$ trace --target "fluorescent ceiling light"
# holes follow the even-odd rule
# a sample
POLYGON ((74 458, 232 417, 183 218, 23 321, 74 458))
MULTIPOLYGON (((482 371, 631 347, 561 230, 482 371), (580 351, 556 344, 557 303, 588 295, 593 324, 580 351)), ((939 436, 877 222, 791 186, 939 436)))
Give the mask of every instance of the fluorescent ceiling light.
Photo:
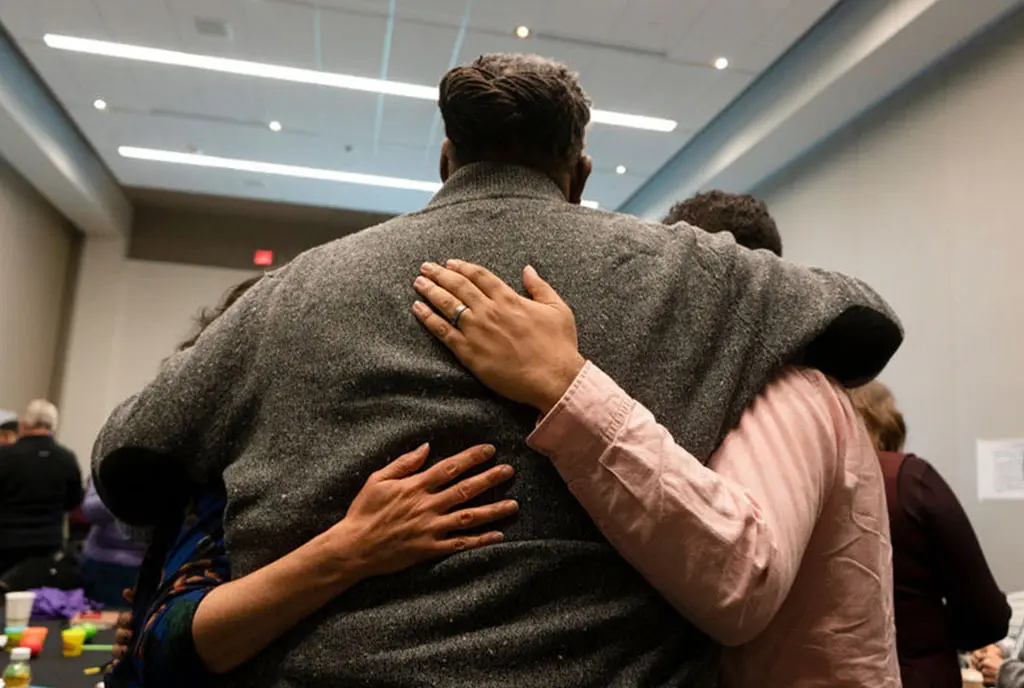
POLYGON ((69 51, 175 66, 187 67, 219 72, 377 93, 402 96, 437 101, 437 88, 399 82, 331 73, 320 71, 175 51, 53 34, 46 34, 43 39, 49 47, 69 51))
POLYGON ((594 109, 591 109, 591 122, 616 126, 662 132, 673 132, 677 126, 677 122, 673 120, 594 109))
POLYGON ((273 175, 401 189, 421 191, 433 193, 441 188, 441 183, 400 178, 280 164, 154 149, 125 146, 120 146, 117 151, 122 157, 133 159, 273 175))
MULTIPOLYGON (((368 92, 437 101, 439 91, 435 87, 256 62, 146 47, 142 46, 53 34, 46 34, 43 41, 51 48, 75 52, 225 73, 368 92)), ((592 122, 661 132, 671 132, 678 126, 676 121, 665 119, 594 109, 590 112, 592 122)))
MULTIPOLYGON (((246 160, 164 150, 127 146, 119 146, 118 153, 123 157, 130 159, 186 165, 211 168, 337 182, 428 192, 435 193, 442 187, 442 183, 342 171, 246 160)), ((581 205, 591 208, 598 208, 599 204, 595 201, 583 200, 581 205)))

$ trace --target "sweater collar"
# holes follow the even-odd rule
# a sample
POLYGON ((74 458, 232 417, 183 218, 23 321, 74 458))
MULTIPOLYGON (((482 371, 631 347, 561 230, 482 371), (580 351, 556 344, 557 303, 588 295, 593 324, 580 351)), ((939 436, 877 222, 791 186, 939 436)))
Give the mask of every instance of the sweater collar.
POLYGON ((564 195, 555 183, 544 173, 527 167, 496 163, 483 162, 471 164, 461 167, 453 173, 427 206, 432 209, 469 201, 491 198, 501 198, 516 197, 545 199, 566 202, 564 195))

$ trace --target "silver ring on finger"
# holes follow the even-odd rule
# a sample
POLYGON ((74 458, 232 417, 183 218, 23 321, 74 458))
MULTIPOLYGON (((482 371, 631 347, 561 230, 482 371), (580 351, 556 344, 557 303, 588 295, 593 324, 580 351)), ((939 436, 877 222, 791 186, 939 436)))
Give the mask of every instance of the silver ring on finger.
POLYGON ((451 319, 451 323, 454 328, 459 328, 459 323, 461 318, 465 312, 469 310, 467 306, 461 303, 455 310, 451 319))

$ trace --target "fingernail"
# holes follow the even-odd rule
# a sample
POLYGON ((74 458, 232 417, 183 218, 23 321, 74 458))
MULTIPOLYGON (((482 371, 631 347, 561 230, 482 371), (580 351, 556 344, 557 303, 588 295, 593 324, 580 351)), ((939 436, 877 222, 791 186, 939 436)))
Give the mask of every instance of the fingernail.
POLYGON ((459 267, 462 263, 462 261, 455 259, 450 259, 446 261, 446 266, 450 268, 455 269, 459 267))
POLYGON ((513 500, 507 500, 502 503, 503 508, 507 509, 511 511, 518 511, 519 505, 517 501, 513 500))
POLYGON ((413 310, 416 315, 422 318, 428 317, 430 311, 429 307, 424 303, 420 301, 416 301, 413 305, 413 310))
POLYGON ((417 452, 429 451, 429 443, 424 443, 418 447, 416 451, 417 452))
POLYGON ((495 446, 487 445, 482 448, 482 452, 484 456, 488 458, 492 457, 495 453, 495 446))
POLYGON ((506 478, 511 477, 514 473, 514 468, 509 465, 504 465, 499 468, 499 476, 506 478))
POLYGON ((419 276, 415 279, 414 284, 417 288, 424 289, 430 284, 429 280, 422 276, 419 276))
POLYGON ((421 269, 422 272, 428 274, 441 268, 435 263, 431 262, 427 262, 422 264, 421 269))
POLYGON ((487 535, 487 542, 492 544, 501 543, 504 539, 504 534, 500 532, 495 532, 487 535))

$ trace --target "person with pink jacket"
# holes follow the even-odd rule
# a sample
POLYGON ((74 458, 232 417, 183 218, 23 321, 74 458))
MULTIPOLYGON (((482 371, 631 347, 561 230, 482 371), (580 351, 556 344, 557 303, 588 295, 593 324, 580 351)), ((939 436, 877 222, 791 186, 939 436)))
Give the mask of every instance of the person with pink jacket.
POLYGON ((729 687, 896 688, 901 685, 895 645, 891 552, 884 487, 874 448, 845 391, 817 370, 788 366, 763 389, 705 467, 675 441, 669 429, 579 351, 573 311, 530 266, 523 271, 523 282, 532 299, 521 296, 485 268, 453 259, 444 266, 427 263, 413 285, 424 300, 414 303, 414 313, 483 383, 502 396, 535 408, 542 417, 527 443, 548 458, 609 542, 688 620, 724 646, 721 685, 729 687))

